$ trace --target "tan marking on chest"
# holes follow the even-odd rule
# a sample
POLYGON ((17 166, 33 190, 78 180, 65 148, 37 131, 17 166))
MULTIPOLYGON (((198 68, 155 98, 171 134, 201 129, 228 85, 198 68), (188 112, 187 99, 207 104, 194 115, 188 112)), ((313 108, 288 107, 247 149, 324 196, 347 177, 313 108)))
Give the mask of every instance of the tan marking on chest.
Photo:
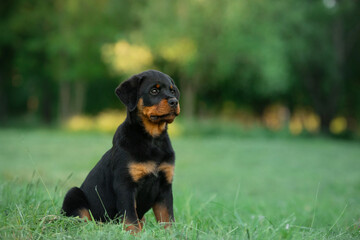
POLYGON ((156 163, 154 162, 148 162, 144 163, 130 163, 128 167, 129 168, 129 172, 134 182, 138 182, 139 180, 147 175, 152 174, 156 174, 157 172, 156 163))
POLYGON ((142 178, 148 175, 152 174, 156 176, 157 176, 158 172, 160 171, 164 173, 165 178, 168 183, 172 183, 174 172, 174 165, 172 164, 167 163, 163 163, 158 166, 157 166, 155 162, 149 161, 150 162, 140 163, 130 163, 128 167, 129 169, 129 173, 131 176, 134 182, 137 182, 142 178))
POLYGON ((166 163, 162 163, 158 168, 159 171, 162 171, 165 175, 165 177, 168 183, 172 183, 174 172, 174 165, 172 164, 166 163))

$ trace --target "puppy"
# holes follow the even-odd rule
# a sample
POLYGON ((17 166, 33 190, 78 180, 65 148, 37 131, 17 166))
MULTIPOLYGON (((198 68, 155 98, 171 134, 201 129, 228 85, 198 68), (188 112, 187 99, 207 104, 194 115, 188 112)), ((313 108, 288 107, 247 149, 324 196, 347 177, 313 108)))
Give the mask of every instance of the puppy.
POLYGON ((166 74, 153 70, 149 70, 133 76, 118 86, 115 92, 118 97, 127 106, 127 118, 117 129, 113 138, 113 145, 90 172, 80 188, 74 187, 68 191, 63 202, 62 211, 66 216, 77 216, 87 220, 106 221, 114 219, 124 221, 128 230, 138 232, 142 227, 142 220, 145 213, 152 208, 157 221, 163 222, 166 228, 174 221, 173 206, 172 184, 174 172, 175 155, 167 131, 167 125, 173 122, 180 112, 179 98, 180 94, 173 80, 166 74))

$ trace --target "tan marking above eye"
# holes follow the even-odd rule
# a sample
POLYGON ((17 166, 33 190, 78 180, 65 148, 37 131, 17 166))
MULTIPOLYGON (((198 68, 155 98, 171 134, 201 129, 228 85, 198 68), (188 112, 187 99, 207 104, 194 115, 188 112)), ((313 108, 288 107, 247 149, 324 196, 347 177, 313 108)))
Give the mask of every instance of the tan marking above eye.
POLYGON ((158 84, 157 83, 156 88, 160 88, 160 85, 158 84))
POLYGON ((165 177, 168 183, 172 183, 173 179, 174 171, 174 165, 172 164, 167 163, 163 163, 158 167, 159 171, 162 171, 165 175, 165 177))
POLYGON ((147 175, 151 174, 155 174, 156 176, 157 172, 156 164, 157 163, 149 161, 151 162, 141 163, 131 163, 128 165, 129 171, 130 174, 134 182, 138 182, 139 180, 147 175))

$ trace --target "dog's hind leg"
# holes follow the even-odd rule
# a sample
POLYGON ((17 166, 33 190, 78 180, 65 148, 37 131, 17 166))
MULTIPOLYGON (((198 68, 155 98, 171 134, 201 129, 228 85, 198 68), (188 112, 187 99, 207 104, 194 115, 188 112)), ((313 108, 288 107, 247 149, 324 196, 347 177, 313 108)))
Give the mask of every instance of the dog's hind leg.
POLYGON ((62 211, 66 216, 70 217, 70 216, 74 217, 79 216, 77 217, 83 218, 87 220, 91 220, 91 216, 89 210, 89 204, 87 199, 84 193, 81 189, 77 187, 72 187, 67 193, 64 200, 62 207, 62 211))

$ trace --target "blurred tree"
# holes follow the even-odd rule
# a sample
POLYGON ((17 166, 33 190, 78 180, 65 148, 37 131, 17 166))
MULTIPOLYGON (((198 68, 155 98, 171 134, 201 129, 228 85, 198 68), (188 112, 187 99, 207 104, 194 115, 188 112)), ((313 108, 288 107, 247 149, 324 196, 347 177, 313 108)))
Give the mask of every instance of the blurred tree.
POLYGON ((7 91, 10 87, 11 82, 10 82, 15 49, 12 43, 15 37, 14 33, 11 31, 10 22, 13 15, 16 9, 17 1, 9 0, 3 0, 0 6, 0 34, 1 32, 0 41, 0 121, 6 120, 8 113, 8 101, 9 95, 7 91))
POLYGON ((138 73, 143 71, 146 67, 151 67, 153 63, 153 57, 150 50, 146 46, 130 45, 127 41, 121 40, 113 44, 109 43, 103 45, 102 50, 102 54, 104 61, 108 64, 115 75, 121 75, 125 74, 130 76, 138 73))
POLYGON ((311 106, 320 116, 323 131, 327 131, 331 120, 338 115, 359 121, 360 117, 359 71, 358 63, 360 59, 360 1, 331 0, 311 1, 282 0, 274 2, 258 0, 232 1, 177 0, 173 1, 159 0, 152 1, 110 0, 61 0, 49 1, 3 0, 0 5, 1 20, 0 57, 0 118, 19 114, 40 115, 43 120, 51 122, 58 113, 61 119, 86 111, 93 113, 113 104, 101 91, 111 91, 116 85, 114 76, 125 79, 127 75, 153 67, 172 75, 181 88, 183 114, 190 117, 201 111, 217 111, 225 106, 244 107, 260 115, 267 106, 275 102, 281 102, 293 109, 299 106, 311 106))
POLYGON ((355 48, 359 34, 356 15, 358 8, 358 2, 334 1, 335 6, 328 6, 325 0, 321 2, 305 1, 280 1, 276 2, 256 1, 224 1, 220 3, 216 1, 163 1, 159 0, 147 5, 140 17, 143 35, 158 57, 159 66, 178 75, 183 96, 183 108, 187 116, 192 116, 195 110, 197 97, 203 94, 205 102, 223 102, 227 100, 246 103, 259 110, 274 101, 283 101, 295 105, 312 105, 320 115, 323 130, 328 131, 330 121, 345 108, 347 96, 354 96, 354 94, 344 94, 348 85, 356 85, 352 79, 359 78, 354 74, 353 61, 347 56, 356 55, 348 47, 355 48), (356 29, 346 28, 354 24, 356 29))
POLYGON ((256 90, 256 96, 263 96, 270 97, 276 94, 286 92, 289 85, 288 81, 289 71, 286 58, 285 44, 279 33, 279 27, 274 24, 268 24, 277 20, 279 12, 285 9, 285 4, 277 4, 261 1, 235 1, 178 1, 155 1, 147 5, 141 17, 142 21, 142 32, 147 41, 152 47, 160 59, 164 69, 177 73, 179 79, 183 97, 183 108, 186 116, 192 116, 196 108, 196 98, 200 93, 217 87, 218 91, 212 91, 211 95, 216 94, 218 102, 226 93, 235 92, 232 97, 228 93, 226 97, 238 98, 239 91, 235 91, 243 88, 256 90), (220 88, 230 82, 229 89, 220 88), (159 9, 154 16, 155 9, 159 9))
POLYGON ((107 21, 112 20, 108 13, 113 6, 107 1, 99 0, 90 2, 82 0, 61 0, 55 1, 53 18, 54 20, 54 28, 49 37, 49 45, 48 49, 51 60, 50 63, 55 79, 59 84, 59 108, 60 118, 63 120, 73 115, 82 113, 85 104, 86 84, 90 81, 99 80, 106 75, 106 69, 101 60, 101 47, 104 42, 113 38, 118 29, 114 29, 119 25, 115 22, 111 25, 107 25, 107 21))
POLYGON ((360 75, 354 75, 354 59, 359 58, 354 55, 350 57, 358 44, 360 35, 359 29, 360 23, 360 18, 355 17, 359 9, 359 4, 355 1, 334 1, 334 4, 328 5, 329 1, 317 2, 308 1, 306 2, 296 3, 296 8, 301 14, 300 20, 296 18, 290 19, 286 28, 286 35, 289 36, 288 50, 290 63, 292 67, 294 77, 304 91, 305 98, 308 104, 313 106, 320 116, 321 120, 321 124, 323 132, 328 132, 330 122, 337 114, 346 113, 354 115, 355 106, 351 102, 356 102, 358 98, 351 91, 346 92, 349 86, 357 86, 352 81, 360 75))
POLYGON ((287 19, 284 13, 288 11, 289 5, 283 1, 272 2, 264 1, 228 1, 223 19, 221 19, 221 32, 218 37, 217 44, 218 59, 214 69, 214 73, 220 85, 218 87, 222 88, 225 100, 231 100, 241 104, 247 104, 261 110, 267 103, 278 100, 283 94, 287 92, 291 83, 290 71, 290 67, 287 61, 286 41, 280 33, 287 19), (261 106, 257 106, 257 102, 261 102, 261 106), (225 90, 222 86, 226 86, 225 90))
POLYGON ((43 65, 46 60, 46 52, 44 48, 45 39, 43 34, 48 30, 49 22, 46 17, 51 3, 39 1, 30 2, 22 0, 11 1, 12 9, 8 9, 5 14, 8 16, 6 21, 2 22, 7 29, 5 37, 0 39, 8 40, 7 47, 1 47, 6 52, 12 52, 12 54, 4 54, 6 64, 2 65, 6 69, 1 72, 8 72, 3 79, 6 85, 7 100, 2 104, 6 105, 12 115, 25 112, 30 113, 36 113, 39 108, 44 120, 48 122, 51 121, 51 105, 54 98, 51 94, 51 87, 49 87, 51 83, 44 80, 49 78, 49 73, 43 65))
POLYGON ((10 33, 1 38, 1 59, 4 63, 0 75, 6 81, 1 81, 0 92, 0 97, 6 99, 0 103, 1 116, 5 116, 5 109, 9 107, 6 100, 11 103, 12 114, 19 112, 36 112, 40 107, 42 118, 46 121, 51 121, 58 107, 59 111, 59 117, 63 120, 72 115, 81 113, 84 109, 87 83, 97 80, 100 84, 102 79, 109 79, 108 71, 101 58, 101 48, 103 44, 116 38, 120 33, 133 25, 133 20, 128 21, 128 17, 131 12, 127 10, 133 2, 128 0, 116 1, 110 0, 90 2, 82 0, 50 1, 45 2, 38 0, 30 2, 23 0, 4 2, 1 9, 4 13, 0 28, 10 33), (9 96, 5 97, 5 91, 9 96), (55 106, 59 101, 59 107, 55 106))
POLYGON ((211 69, 215 65, 216 55, 215 40, 218 36, 219 32, 219 16, 223 14, 221 10, 224 6, 215 1, 210 2, 185 0, 183 1, 171 1, 159 0, 146 5, 140 17, 141 25, 141 31, 144 41, 150 45, 157 57, 157 65, 166 72, 170 73, 178 79, 182 94, 182 107, 185 116, 190 117, 194 115, 196 108, 196 98, 199 90, 204 88, 205 85, 214 80, 211 74, 211 69))

